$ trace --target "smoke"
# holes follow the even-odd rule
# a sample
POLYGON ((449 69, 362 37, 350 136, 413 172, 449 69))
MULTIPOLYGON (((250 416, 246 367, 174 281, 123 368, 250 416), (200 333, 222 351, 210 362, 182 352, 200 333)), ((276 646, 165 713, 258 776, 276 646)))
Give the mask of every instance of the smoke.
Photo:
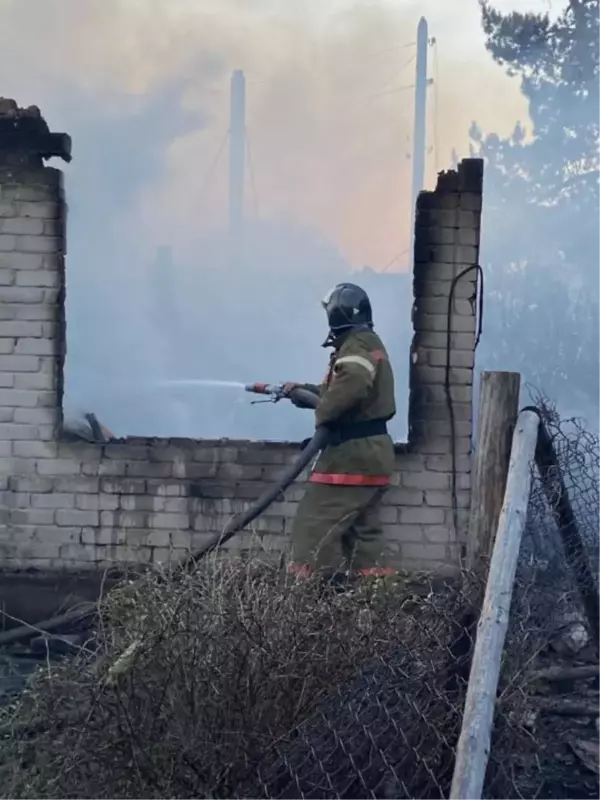
MULTIPOLYGON (((297 421, 297 412, 242 407, 229 414, 221 397, 181 399, 188 410, 176 425, 166 398, 124 403, 118 394, 169 377, 206 377, 225 380, 320 379, 327 356, 318 348, 325 332, 319 300, 330 284, 366 264, 401 272, 408 263, 415 34, 418 18, 425 13, 437 42, 432 48, 427 183, 432 186, 436 170, 449 166, 452 148, 465 152, 472 118, 503 135, 527 112, 517 88, 485 54, 476 2, 460 15, 444 0, 405 3, 297 2, 282 0, 55 0, 0 0, 0 60, 4 95, 40 107, 53 130, 67 130, 74 138, 74 162, 65 170, 69 207, 67 402, 91 407, 119 434, 291 437, 310 429, 309 420, 297 421), (247 85, 248 168, 245 203, 249 219, 242 274, 231 271, 223 225, 226 218, 229 82, 232 69, 244 69, 247 85), (158 291, 155 271, 157 247, 170 247, 169 292, 158 291)), ((383 291, 373 286, 376 321, 396 356, 399 410, 397 437, 405 438, 411 283, 402 275, 390 276, 383 291)))
MULTIPOLYGON (((447 52, 437 78, 437 132, 431 126, 429 182, 433 176, 436 157, 440 167, 447 165, 452 147, 464 147, 474 113, 491 129, 510 128, 523 109, 516 91, 484 54, 482 44, 465 58, 463 45, 479 24, 476 5, 458 21, 437 2, 403 4, 401 8, 385 2, 366 5, 339 2, 330 12, 314 10, 313 3, 212 1, 106 0, 4 0, 0 4, 3 74, 9 76, 8 86, 21 102, 38 103, 56 128, 77 127, 77 110, 93 122, 119 116, 115 135, 126 139, 131 152, 141 144, 139 133, 128 130, 128 118, 156 94, 177 83, 180 92, 172 99, 181 112, 197 114, 205 122, 184 133, 176 131, 157 156, 164 169, 162 178, 139 194, 136 220, 146 235, 149 247, 158 244, 156 222, 183 246, 187 246, 201 214, 204 222, 222 219, 227 176, 223 163, 208 188, 203 179, 227 130, 229 76, 233 68, 244 68, 248 85, 248 131, 261 215, 283 217, 324 232, 356 266, 371 262, 382 267, 408 244, 410 161, 413 98, 408 86, 414 83, 414 41, 416 24, 421 13, 437 14, 440 53, 447 52), (460 49, 454 38, 462 30, 460 49)), ((76 137, 73 173, 82 168, 84 139, 76 137)), ((156 107, 152 125, 163 125, 173 109, 156 107)), ((81 132, 106 154, 111 149, 88 129, 81 132)))

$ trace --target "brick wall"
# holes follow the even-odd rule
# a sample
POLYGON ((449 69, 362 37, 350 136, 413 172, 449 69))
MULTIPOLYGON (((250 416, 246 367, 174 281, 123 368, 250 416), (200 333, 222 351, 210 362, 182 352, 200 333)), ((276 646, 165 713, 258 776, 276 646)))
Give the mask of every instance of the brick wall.
MULTIPOLYGON (((102 446, 61 440, 61 406, 64 351, 64 227, 66 212, 60 170, 40 166, 0 171, 0 566, 5 569, 99 568, 117 562, 156 562, 179 556, 221 529, 230 516, 250 504, 298 453, 294 444, 133 439, 102 446)), ((398 447, 397 470, 382 513, 391 560, 407 568, 456 566, 470 495, 470 463, 473 360, 474 355, 476 274, 473 270, 456 285, 450 317, 451 338, 449 384, 454 420, 453 438, 444 382, 448 320, 448 301, 452 279, 465 268, 477 264, 481 206, 482 162, 466 159, 455 172, 441 174, 436 191, 419 197, 416 225, 413 316, 415 332, 411 353, 410 443, 398 447), (453 504, 453 458, 456 490, 453 504)), ((297 483, 254 524, 254 530, 235 537, 229 545, 236 549, 259 548, 275 554, 286 548, 291 521, 303 489, 297 483)))

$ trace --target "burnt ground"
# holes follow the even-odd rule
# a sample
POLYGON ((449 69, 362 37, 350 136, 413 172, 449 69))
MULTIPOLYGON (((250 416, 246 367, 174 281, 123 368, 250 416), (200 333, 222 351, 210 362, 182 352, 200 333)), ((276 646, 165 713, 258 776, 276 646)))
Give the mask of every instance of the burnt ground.
MULTIPOLYGON (((447 797, 452 776, 453 752, 460 728, 460 707, 465 694, 448 695, 447 683, 431 664, 421 663, 399 646, 396 656, 358 670, 356 679, 333 691, 310 718, 293 730, 288 738, 272 747, 256 772, 258 779, 245 786, 238 796, 260 798, 447 797)), ((500 687, 497 718, 484 794, 486 798, 595 798, 599 797, 598 768, 598 671, 581 679, 575 671, 599 665, 597 655, 589 643, 571 653, 559 652, 549 647, 530 664, 516 692, 514 685, 500 687), (562 680, 542 676, 550 670, 562 670, 562 680)), ((48 639, 42 636, 0 648, 0 704, 10 702, 27 684, 30 675, 70 656, 73 644, 81 645, 87 636, 85 629, 74 627, 48 639)))
MULTIPOLYGON (((486 796, 504 796, 495 792, 500 784, 513 785, 518 792, 506 794, 508 797, 547 798, 598 798, 600 794, 598 771, 599 736, 598 729, 599 685, 597 668, 596 675, 582 679, 547 680, 543 678, 530 681, 520 703, 508 714, 506 719, 499 718, 492 748, 497 738, 504 738, 505 742, 495 751, 495 775, 488 775, 486 796), (517 750, 507 749, 503 729, 519 730, 522 746, 517 750), (521 733, 529 734, 529 741, 521 733)), ((548 654, 537 659, 534 674, 551 670, 564 671, 565 675, 574 670, 598 666, 598 656, 591 649, 570 657, 560 657, 555 654, 548 654)))
MULTIPOLYGON (((425 798, 448 797, 452 775, 453 751, 460 728, 460 714, 448 714, 449 703, 441 703, 435 693, 417 688, 426 675, 411 674, 389 662, 364 671, 352 685, 336 693, 267 758, 258 771, 258 780, 253 780, 241 795, 262 798, 425 798), (419 726, 411 724, 417 717, 423 721, 419 726)), ((490 798, 598 798, 598 675, 578 680, 534 680, 521 697, 513 697, 506 707, 502 701, 502 689, 483 797, 490 798)), ((581 652, 576 658, 540 657, 535 670, 586 668, 598 660, 593 652, 581 652)))
MULTIPOLYGON (((365 670, 355 682, 332 695, 311 719, 294 731, 291 737, 265 760, 258 783, 252 781, 239 797, 291 800, 389 797, 391 791, 408 798, 447 798, 452 774, 452 755, 439 752, 439 736, 430 730, 415 740, 416 730, 409 737, 401 734, 402 723, 416 708, 411 699, 419 675, 396 671, 392 662, 365 670), (422 789, 416 789, 415 778, 420 774, 422 789), (429 749, 437 754, 431 761, 426 754, 429 749)), ((548 680, 532 678, 518 710, 499 720, 488 775, 485 798, 538 798, 542 800, 581 800, 600 796, 600 675, 583 679, 548 680), (529 733, 529 746, 510 747, 511 730, 529 733)), ((81 633, 72 632, 45 639, 37 636, 25 645, 16 644, 0 649, 0 706, 11 701, 22 691, 31 675, 38 669, 67 657, 73 644, 81 641, 81 633)), ((551 670, 567 671, 597 664, 591 651, 571 658, 546 655, 537 662, 535 673, 551 670)), ((419 704, 425 703, 430 717, 436 699, 420 696, 419 704)), ((451 720, 451 738, 457 735, 459 716, 451 720)), ((440 724, 449 725, 447 716, 440 724)))

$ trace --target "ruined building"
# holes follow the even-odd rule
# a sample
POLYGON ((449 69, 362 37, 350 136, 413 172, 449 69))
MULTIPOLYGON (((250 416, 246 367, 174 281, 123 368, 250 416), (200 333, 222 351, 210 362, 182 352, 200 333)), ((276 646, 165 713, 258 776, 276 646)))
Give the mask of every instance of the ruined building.
MULTIPOLYGON (((62 171, 42 163, 54 155, 70 161, 70 138, 64 134, 51 134, 37 109, 19 110, 12 101, 0 103, 0 566, 6 571, 30 568, 42 570, 94 570, 120 562, 158 562, 179 557, 221 530, 230 516, 252 502, 298 453, 297 443, 136 439, 97 444, 69 440, 62 428, 61 403, 65 354, 65 311, 66 203, 62 171)), ((435 191, 420 194, 416 214, 413 322, 414 336, 410 353, 410 397, 409 442, 397 446, 397 470, 382 514, 392 562, 409 569, 455 569, 461 553, 470 498, 472 388, 477 316, 476 301, 483 162, 465 159, 455 171, 440 174, 435 191)), ((260 547, 264 554, 285 551, 289 527, 303 486, 296 484, 254 524, 254 530, 235 537, 228 546, 236 550, 260 547)))

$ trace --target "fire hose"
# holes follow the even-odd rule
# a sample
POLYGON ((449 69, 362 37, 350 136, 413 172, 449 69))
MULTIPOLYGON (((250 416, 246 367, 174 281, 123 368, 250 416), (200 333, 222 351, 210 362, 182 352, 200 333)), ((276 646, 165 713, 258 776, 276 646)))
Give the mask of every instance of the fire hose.
MULTIPOLYGON (((260 515, 275 501, 280 498, 282 494, 307 466, 320 450, 326 445, 329 434, 326 428, 318 426, 313 436, 304 446, 299 456, 283 473, 280 479, 270 487, 248 508, 233 517, 220 534, 216 535, 200 549, 193 553, 190 559, 186 559, 186 563, 197 561, 223 545, 260 515)), ((265 395, 268 399, 261 402, 277 402, 285 397, 289 398, 294 404, 302 408, 315 408, 319 399, 317 395, 305 388, 297 387, 286 394, 282 385, 260 384, 250 384, 245 387, 246 391, 260 395, 265 395)))
MULTIPOLYGON (((210 541, 179 564, 178 568, 182 570, 191 567, 201 559, 222 546, 236 534, 249 524, 273 503, 298 476, 327 442, 329 434, 326 428, 318 426, 313 436, 303 448, 298 458, 285 471, 277 483, 265 491, 249 508, 233 517, 220 534, 214 536, 210 541)), ((268 398, 265 402, 277 402, 285 397, 289 398, 294 404, 304 408, 315 408, 319 399, 317 395, 304 388, 298 387, 285 394, 283 385, 251 384, 245 387, 247 391, 255 394, 264 395, 268 398)), ((107 673, 107 684, 111 685, 122 675, 128 671, 136 656, 141 644, 140 640, 136 638, 114 663, 107 673)))
MULTIPOLYGON (((326 445, 329 435, 327 429, 319 426, 311 439, 303 447, 299 456, 284 472, 280 479, 260 496, 249 508, 233 517, 220 534, 214 536, 207 544, 177 565, 177 569, 184 570, 220 547, 255 519, 279 497, 308 465, 320 450, 326 445)), ((77 608, 39 623, 34 627, 26 625, 0 633, 0 646, 17 641, 23 641, 36 635, 41 631, 48 632, 91 616, 97 611, 98 603, 85 603, 77 608)), ((283 385, 251 384, 245 387, 246 391, 267 397, 266 402, 277 402, 285 397, 289 398, 295 405, 305 408, 315 408, 319 398, 316 394, 298 386, 286 395, 283 385)), ((134 656, 140 644, 136 639, 111 668, 108 678, 112 681, 134 656)))

